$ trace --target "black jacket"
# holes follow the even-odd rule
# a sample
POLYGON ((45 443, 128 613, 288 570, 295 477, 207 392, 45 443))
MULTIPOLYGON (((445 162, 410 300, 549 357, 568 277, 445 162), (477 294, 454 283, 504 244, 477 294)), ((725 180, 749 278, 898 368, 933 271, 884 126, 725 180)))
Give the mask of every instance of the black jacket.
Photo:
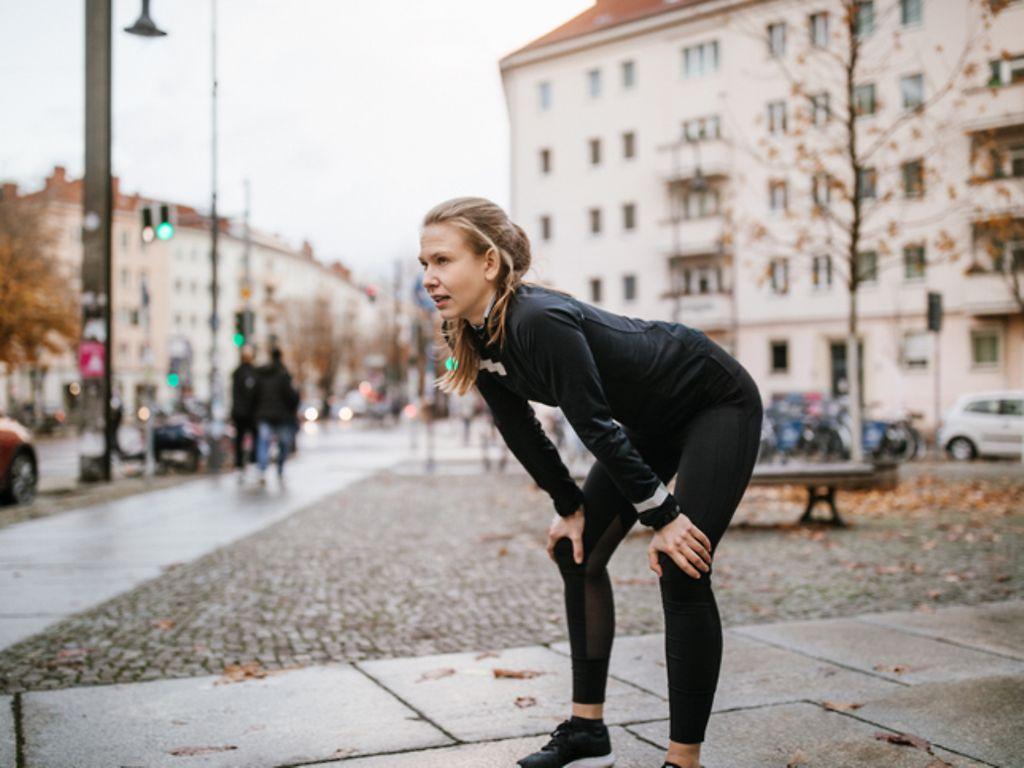
POLYGON ((251 363, 241 363, 232 374, 232 404, 231 417, 234 422, 248 422, 253 420, 254 414, 254 406, 257 394, 257 384, 258 380, 257 369, 251 363))
POLYGON ((597 460, 602 463, 623 495, 634 504, 642 523, 658 529, 679 514, 675 499, 633 446, 623 427, 638 435, 662 436, 683 419, 699 388, 699 375, 709 351, 709 341, 701 331, 679 324, 628 318, 596 308, 572 297, 536 285, 520 285, 512 297, 506 319, 507 336, 503 350, 486 344, 482 328, 474 336, 482 357, 476 382, 506 443, 540 487, 550 494, 559 515, 571 515, 582 503, 583 495, 540 426, 528 401, 560 407, 574 430, 597 460))
POLYGON ((257 390, 255 405, 255 417, 257 422, 268 422, 272 424, 289 424, 294 422, 299 399, 299 394, 292 384, 291 376, 283 364, 270 363, 258 369, 257 390))

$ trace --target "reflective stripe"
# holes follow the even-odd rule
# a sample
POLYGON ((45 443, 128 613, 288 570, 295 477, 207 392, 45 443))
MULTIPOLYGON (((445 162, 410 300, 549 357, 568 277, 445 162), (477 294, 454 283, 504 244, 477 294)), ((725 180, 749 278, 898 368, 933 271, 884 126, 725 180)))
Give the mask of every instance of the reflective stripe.
POLYGON ((502 376, 506 376, 507 372, 503 364, 500 362, 493 361, 482 357, 479 363, 479 368, 482 370, 492 372, 502 376))
POLYGON ((633 505, 638 513, 642 513, 648 510, 659 507, 665 501, 668 496, 667 488, 662 483, 651 498, 633 505))

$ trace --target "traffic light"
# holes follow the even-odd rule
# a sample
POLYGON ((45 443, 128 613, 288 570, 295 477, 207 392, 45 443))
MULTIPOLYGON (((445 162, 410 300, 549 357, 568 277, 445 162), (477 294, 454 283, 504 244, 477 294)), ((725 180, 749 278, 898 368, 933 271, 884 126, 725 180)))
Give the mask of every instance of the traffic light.
POLYGON ((366 295, 371 303, 375 303, 378 291, 377 287, 374 285, 367 285, 364 289, 366 295))
POLYGON ((255 318, 253 310, 243 310, 235 312, 235 331, 233 339, 235 346, 240 348, 246 344, 250 340, 254 333, 254 326, 255 318))
POLYGON ((159 206, 160 222, 156 228, 156 237, 163 241, 169 240, 174 235, 175 229, 174 225, 171 220, 170 211, 170 205, 163 204, 159 206))
POLYGON ((144 243, 148 243, 152 242, 155 236, 155 229, 153 223, 152 209, 146 206, 141 209, 142 219, 142 223, 141 236, 144 243))
POLYGON ((168 373, 167 380, 168 386, 172 388, 177 388, 180 384, 180 378, 179 374, 175 372, 168 373))

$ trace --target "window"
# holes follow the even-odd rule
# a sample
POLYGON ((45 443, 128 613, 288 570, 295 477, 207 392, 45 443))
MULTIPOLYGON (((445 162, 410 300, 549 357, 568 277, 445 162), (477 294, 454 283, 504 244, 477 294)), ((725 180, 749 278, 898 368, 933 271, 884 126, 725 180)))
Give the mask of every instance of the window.
POLYGON ((602 300, 602 280, 599 278, 590 278, 590 291, 591 301, 594 303, 600 303, 602 300))
POLYGON ((1000 401, 1000 415, 1019 416, 1024 416, 1024 400, 1016 399, 1004 399, 1000 401))
POLYGON ((540 223, 541 239, 548 242, 552 237, 552 219, 550 215, 545 214, 540 216, 540 223))
POLYGON ((812 116, 812 121, 814 126, 819 127, 825 126, 831 117, 829 95, 826 91, 811 96, 812 116))
POLYGON ((999 412, 999 400, 978 400, 968 403, 964 408, 965 412, 986 414, 995 415, 999 412))
POLYGON ((924 245, 911 245, 904 247, 903 252, 904 276, 905 280, 920 280, 925 278, 926 265, 925 250, 924 245))
POLYGON ((789 366, 788 355, 788 341, 784 340, 774 340, 770 342, 771 373, 788 373, 789 366))
POLYGON ((122 250, 129 250, 129 233, 126 231, 121 231, 121 244, 122 250))
POLYGON ((858 177, 857 177, 859 193, 859 199, 863 200, 876 198, 877 194, 877 175, 876 168, 862 168, 858 170, 858 177))
POLYGON ((875 21, 874 4, 872 0, 856 0, 854 7, 854 24, 855 34, 861 38, 869 36, 873 33, 875 26, 875 21))
POLYGON ((632 89, 636 83, 636 79, 635 62, 632 60, 622 61, 621 67, 622 83, 623 89, 632 89))
POLYGON ((623 297, 625 301, 635 301, 637 293, 636 288, 636 276, 632 274, 623 275, 623 297))
POLYGON ((636 229, 636 207, 635 203, 626 203, 622 205, 623 229, 629 231, 636 229))
POLYGON ((601 164, 601 140, 598 138, 593 138, 589 140, 589 152, 590 164, 594 166, 601 164))
POLYGON ((901 169, 903 182, 904 194, 905 198, 922 198, 924 195, 924 169, 922 160, 914 160, 902 164, 901 169))
POLYGON ((538 97, 540 109, 546 111, 552 106, 552 84, 548 81, 543 81, 538 84, 538 97))
POLYGON ((601 210, 598 208, 592 208, 588 210, 589 218, 589 229, 591 234, 600 234, 601 230, 601 210))
POLYGON ((995 242, 993 245, 997 252, 993 259, 993 269, 997 272, 1009 272, 1012 264, 1013 271, 1019 271, 1024 270, 1024 241, 1009 241, 1007 242, 995 242))
POLYGON ((773 180, 769 182, 769 209, 774 213, 785 212, 788 208, 788 186, 786 182, 782 180, 773 180))
POLYGON ((689 190, 684 199, 683 219, 697 219, 717 215, 719 211, 719 195, 717 190, 713 189, 689 190))
POLYGON ((809 28, 810 40, 813 47, 824 48, 828 46, 828 15, 825 11, 810 15, 809 20, 809 28))
POLYGON ((971 335, 972 359, 973 365, 979 367, 994 367, 999 365, 999 332, 994 329, 985 329, 981 330, 972 330, 971 335))
POLYGON ((824 172, 818 172, 812 178, 811 190, 813 203, 820 208, 829 205, 831 198, 831 188, 829 175, 824 172))
POLYGON ((131 275, 130 270, 126 268, 122 268, 120 273, 121 283, 122 288, 129 288, 131 284, 131 275))
POLYGON ((174 283, 174 291, 177 293, 181 293, 183 286, 182 279, 176 279, 174 283))
POLYGON ((1024 145, 1016 145, 1008 147, 990 149, 989 153, 991 168, 991 178, 1005 178, 1010 177, 1019 178, 1024 177, 1024 145))
POLYGON ((771 134, 785 133, 787 129, 787 116, 786 103, 781 100, 768 102, 767 108, 768 114, 768 129, 771 134))
POLYGON ((786 26, 784 22, 768 24, 767 33, 768 46, 770 56, 777 58, 784 56, 785 52, 786 38, 786 26))
POLYGON ((901 0, 901 24, 905 26, 910 25, 922 23, 922 4, 921 0, 901 0))
POLYGON ((1007 58, 1001 58, 990 61, 990 78, 988 82, 988 86, 1002 86, 1024 81, 1024 55, 1018 55, 1007 58))
POLYGON ((711 41, 705 43, 684 48, 683 53, 683 74, 685 78, 703 77, 719 70, 719 50, 717 41, 711 41))
POLYGON ((927 369, 931 353, 932 340, 930 332, 924 331, 912 331, 904 334, 901 347, 901 361, 904 368, 914 370, 927 369))
POLYGON ((703 117, 686 120, 683 124, 683 137, 688 141, 694 142, 719 139, 720 137, 720 121, 717 115, 703 117))
POLYGON ((784 258, 776 258, 771 261, 770 268, 770 282, 772 292, 780 295, 788 293, 789 286, 788 279, 788 259, 784 258))
POLYGON ((875 283, 878 279, 878 265, 877 252, 873 251, 864 251, 857 254, 857 283, 875 283))
POLYGON ((622 139, 623 155, 624 159, 633 159, 636 155, 636 147, 635 132, 630 131, 622 134, 622 139))
POLYGON ((901 92, 903 109, 908 110, 916 110, 922 108, 924 101, 924 92, 923 77, 920 73, 902 77, 900 81, 900 88, 901 92))
POLYGON ((540 170, 542 174, 549 174, 552 169, 552 154, 550 149, 545 148, 540 150, 540 170))
POLYGON ((1024 145, 1013 146, 1009 149, 1010 175, 1016 178, 1024 177, 1024 145))
POLYGON ((854 112, 856 116, 861 117, 873 115, 876 110, 875 85, 872 83, 855 86, 853 94, 854 112))
POLYGON ((830 288, 832 284, 832 264, 831 255, 814 255, 812 263, 812 287, 817 290, 822 290, 830 288))
POLYGON ((587 89, 588 95, 592 98, 596 98, 600 96, 601 92, 601 73, 599 69, 594 69, 587 72, 587 89))

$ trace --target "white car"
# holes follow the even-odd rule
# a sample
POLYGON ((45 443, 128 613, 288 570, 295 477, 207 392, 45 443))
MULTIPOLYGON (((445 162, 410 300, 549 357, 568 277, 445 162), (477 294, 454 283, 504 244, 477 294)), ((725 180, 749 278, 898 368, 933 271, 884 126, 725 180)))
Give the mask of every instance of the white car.
POLYGON ((961 396, 941 424, 938 435, 939 443, 954 460, 969 460, 979 456, 1019 458, 1024 442, 1024 390, 1005 390, 965 394, 961 396))

